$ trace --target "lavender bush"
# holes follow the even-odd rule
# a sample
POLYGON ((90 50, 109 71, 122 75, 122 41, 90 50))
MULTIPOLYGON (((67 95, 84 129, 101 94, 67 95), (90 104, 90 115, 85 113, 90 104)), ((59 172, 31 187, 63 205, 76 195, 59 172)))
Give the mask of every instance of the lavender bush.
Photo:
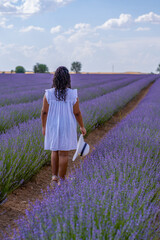
MULTIPOLYGON (((37 200, 34 204, 30 203, 30 210, 26 210, 26 217, 22 218, 17 221, 19 230, 15 230, 12 239, 18 240, 27 239, 86 239, 95 240, 99 239, 114 240, 126 239, 131 240, 139 239, 152 240, 158 240, 160 232, 159 222, 160 218, 158 205, 160 184, 160 156, 159 152, 160 132, 160 107, 160 78, 151 88, 149 92, 137 108, 118 124, 115 128, 111 130, 101 142, 95 146, 95 149, 90 156, 85 158, 84 163, 70 176, 74 180, 68 179, 53 191, 48 187, 47 191, 42 193, 45 195, 42 201, 37 200)), ((5 235, 5 240, 10 238, 5 235)))
POLYGON ((86 101, 92 99, 106 94, 128 85, 134 82, 143 79, 139 77, 135 78, 128 77, 121 80, 106 82, 108 83, 99 84, 95 86, 83 88, 78 91, 78 95, 79 95, 80 102, 86 101))
MULTIPOLYGON (((32 119, 25 123, 20 124, 12 129, 8 130, 5 134, 0 134, 0 160, 2 164, 0 168, 0 199, 1 203, 4 200, 8 193, 12 191, 23 182, 29 179, 35 172, 40 167, 50 158, 50 151, 44 152, 44 146, 43 137, 41 131, 41 119, 32 119)), ((88 133, 98 125, 104 122, 111 117, 114 112, 118 111, 119 108, 123 106, 135 96, 139 91, 150 83, 155 78, 150 78, 137 81, 129 85, 118 90, 113 92, 83 103, 80 106, 85 125, 88 133)), ((79 134, 79 127, 78 132, 79 134)))
POLYGON ((40 169, 48 159, 49 155, 49 151, 43 151, 43 136, 40 129, 40 119, 34 119, 15 127, 9 131, 5 134, 0 134, 0 152, 1 150, 0 159, 0 202, 3 202, 7 196, 8 193, 12 191, 20 185, 25 181, 26 181, 40 169))
POLYGON ((0 104, 0 106, 4 106, 12 104, 16 104, 23 103, 32 102, 39 99, 43 97, 44 93, 44 89, 40 89, 36 90, 32 90, 24 91, 18 92, 20 93, 15 92, 11 94, 5 94, 1 95, 0 104))
MULTIPOLYGON (((31 102, 25 103, 16 104, 12 104, 8 106, 0 107, 0 133, 6 132, 6 130, 20 123, 28 121, 29 119, 38 118, 40 117, 41 110, 43 101, 43 99, 39 99, 39 100, 31 102)), ((44 96, 44 93, 43 94, 44 96)))
POLYGON ((0 93, 1 95, 6 94, 11 94, 16 92, 17 94, 24 90, 28 91, 29 90, 36 90, 40 88, 41 89, 45 88, 46 86, 50 86, 54 75, 45 73, 46 74, 23 74, 17 73, 19 74, 0 74, 0 93))
POLYGON ((133 79, 142 78, 147 76, 143 74, 138 75, 120 74, 112 75, 114 74, 77 74, 75 75, 71 75, 71 79, 72 85, 73 88, 82 89, 87 88, 93 86, 98 86, 99 84, 103 84, 111 82, 118 81, 130 78, 130 80, 133 79))
POLYGON ((100 97, 95 98, 89 101, 84 102, 81 104, 82 114, 82 115, 85 120, 85 125, 88 133, 94 128, 99 125, 103 123, 107 120, 116 112, 121 108, 126 105, 129 101, 139 93, 142 89, 155 80, 155 76, 151 76, 153 77, 141 79, 140 81, 133 82, 133 83, 118 90, 107 94, 100 97))

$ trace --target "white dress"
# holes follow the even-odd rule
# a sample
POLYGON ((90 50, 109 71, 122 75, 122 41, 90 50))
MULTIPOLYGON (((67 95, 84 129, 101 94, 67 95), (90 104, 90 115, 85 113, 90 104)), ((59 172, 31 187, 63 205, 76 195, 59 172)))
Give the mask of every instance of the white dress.
POLYGON ((54 93, 56 88, 50 88, 52 89, 47 89, 45 90, 45 94, 49 107, 46 124, 46 128, 44 142, 44 150, 48 150, 55 151, 59 150, 66 151, 73 150, 77 148, 77 122, 75 116, 73 112, 73 105, 76 103, 77 99, 77 89, 73 89, 67 88, 67 91, 66 102, 57 100, 54 93))

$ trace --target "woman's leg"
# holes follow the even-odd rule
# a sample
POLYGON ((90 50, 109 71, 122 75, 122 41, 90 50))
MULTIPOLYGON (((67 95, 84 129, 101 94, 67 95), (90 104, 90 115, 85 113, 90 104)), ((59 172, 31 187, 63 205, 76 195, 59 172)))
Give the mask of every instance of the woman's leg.
POLYGON ((52 151, 51 154, 51 165, 52 175, 54 175, 58 176, 59 162, 59 160, 58 151, 52 151))
POLYGON ((63 179, 64 181, 66 173, 68 164, 68 151, 59 151, 59 177, 63 179))

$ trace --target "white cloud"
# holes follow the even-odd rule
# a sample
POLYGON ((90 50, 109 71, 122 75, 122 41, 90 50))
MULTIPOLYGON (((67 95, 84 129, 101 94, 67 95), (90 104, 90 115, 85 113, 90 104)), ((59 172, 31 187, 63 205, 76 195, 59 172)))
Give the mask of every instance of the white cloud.
POLYGON ((126 28, 127 26, 127 28, 131 25, 132 21, 132 18, 130 14, 122 14, 124 13, 120 14, 119 18, 115 19, 117 18, 112 18, 106 21, 103 25, 96 27, 96 29, 105 29, 103 30, 108 29, 122 28, 126 28))
POLYGON ((135 19, 135 22, 148 22, 158 24, 160 24, 160 15, 158 15, 152 12, 150 12, 150 13, 142 15, 135 19))
POLYGON ((3 14, 8 13, 8 14, 12 13, 16 13, 18 10, 18 6, 16 6, 16 3, 18 2, 14 2, 10 0, 6 1, 8 0, 2 0, 0 4, 0 13, 3 14))
POLYGON ((72 28, 71 28, 68 30, 62 33, 65 35, 71 35, 71 33, 73 38, 76 34, 78 38, 79 35, 82 35, 87 34, 90 30, 91 32, 90 24, 86 23, 78 23, 72 28))
POLYGON ((64 3, 66 1, 62 0, 55 0, 55 2, 60 3, 64 3))
POLYGON ((74 29, 70 29, 62 33, 65 35, 69 35, 75 32, 75 30, 74 29))
POLYGON ((139 27, 135 30, 138 31, 149 31, 151 29, 147 27, 139 27))
POLYGON ((68 39, 68 42, 72 43, 70 42, 75 42, 79 39, 80 39, 89 33, 85 31, 78 31, 76 32, 75 32, 71 35, 70 36, 68 39))
POLYGON ((40 11, 40 0, 33 0, 35 1, 31 0, 25 0, 23 4, 19 7, 17 7, 18 11, 19 12, 23 14, 27 14, 31 15, 40 11))
POLYGON ((59 7, 63 6, 73 1, 74 0, 1 0, 0 5, 0 14, 6 15, 8 14, 17 15, 21 17, 28 17, 36 13, 46 11, 52 11, 59 7))
POLYGON ((34 46, 29 46, 25 45, 23 46, 19 46, 18 49, 19 52, 23 53, 24 57, 25 57, 29 58, 34 56, 35 48, 34 46))
POLYGON ((90 24, 83 23, 79 23, 74 26, 75 29, 79 29, 84 30, 85 29, 89 29, 90 25, 90 24))
POLYGON ((75 24, 75 25, 73 29, 69 29, 68 31, 64 32, 64 35, 70 35, 68 39, 67 40, 70 44, 72 41, 72 43, 77 41, 78 40, 82 39, 85 36, 86 37, 90 35, 90 37, 92 33, 92 36, 95 32, 95 30, 90 27, 90 24, 86 23, 79 23, 75 24))
MULTIPOLYGON (((0 43, 0 56, 7 56, 8 58, 7 54, 8 56, 12 50, 15 46, 14 44, 5 44, 1 42, 0 43)), ((3 62, 2 60, 1 64, 3 62)))
POLYGON ((49 53, 53 51, 53 46, 51 45, 46 47, 45 47, 39 50, 38 57, 39 59, 43 61, 44 59, 45 58, 51 54, 49 53))
POLYGON ((2 0, 2 2, 0 4, 0 14, 3 15, 12 15, 19 16, 23 18, 25 18, 40 11, 40 0, 33 0, 35 1, 29 0, 2 0))
POLYGON ((33 26, 28 26, 28 27, 20 29, 20 32, 28 32, 33 30, 36 31, 44 32, 44 28, 33 26))
POLYGON ((71 62, 75 60, 84 62, 83 63, 83 64, 87 64, 92 61, 92 58, 95 58, 96 53, 101 49, 103 48, 103 44, 101 40, 97 39, 94 38, 95 31, 90 26, 90 24, 84 23, 77 23, 73 28, 68 30, 68 34, 67 32, 60 34, 53 39, 53 45, 55 49, 57 58, 56 57, 56 61, 60 62, 61 61, 71 62))
POLYGON ((50 33, 52 34, 60 32, 61 28, 61 26, 59 24, 58 26, 51 28, 50 33))
POLYGON ((13 24, 11 24, 7 25, 6 22, 9 21, 5 18, 2 18, 0 21, 0 27, 9 29, 13 28, 13 24))
POLYGON ((64 53, 65 51, 65 54, 71 57, 72 56, 73 56, 77 48, 77 47, 82 49, 80 50, 82 51, 83 42, 79 39, 79 40, 74 42, 70 42, 69 39, 71 37, 67 37, 62 35, 59 35, 53 39, 53 44, 55 48, 55 49, 59 56, 61 55, 61 57, 64 53))
POLYGON ((90 59, 96 54, 97 50, 101 48, 102 46, 102 42, 100 41, 96 42, 92 42, 88 40, 85 40, 82 44, 82 45, 77 44, 77 45, 73 52, 73 58, 76 58, 77 56, 82 59, 84 60, 86 58, 90 59))

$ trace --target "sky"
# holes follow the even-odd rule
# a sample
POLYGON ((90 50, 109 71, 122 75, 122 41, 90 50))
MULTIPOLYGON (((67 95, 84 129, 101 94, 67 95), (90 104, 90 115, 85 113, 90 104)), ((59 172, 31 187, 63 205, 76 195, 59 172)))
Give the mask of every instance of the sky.
POLYGON ((160 13, 159 0, 77 0, 0 0, 0 71, 8 71, 15 70, 16 66, 21 65, 28 71, 32 71, 35 64, 38 63, 46 64, 51 72, 55 71, 58 66, 65 66, 70 70, 72 61, 79 61, 82 65, 82 71, 87 72, 125 72, 132 71, 139 72, 156 73, 157 66, 160 64, 160 13))

